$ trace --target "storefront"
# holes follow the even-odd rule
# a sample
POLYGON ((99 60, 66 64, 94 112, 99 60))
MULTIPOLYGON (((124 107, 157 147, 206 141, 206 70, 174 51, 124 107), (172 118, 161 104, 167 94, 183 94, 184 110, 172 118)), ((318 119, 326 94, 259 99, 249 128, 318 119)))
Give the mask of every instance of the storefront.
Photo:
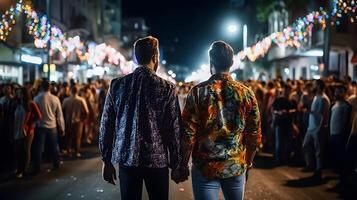
POLYGON ((21 65, 20 56, 16 50, 4 44, 0 44, 0 83, 15 82, 21 84, 23 84, 23 66, 21 65))

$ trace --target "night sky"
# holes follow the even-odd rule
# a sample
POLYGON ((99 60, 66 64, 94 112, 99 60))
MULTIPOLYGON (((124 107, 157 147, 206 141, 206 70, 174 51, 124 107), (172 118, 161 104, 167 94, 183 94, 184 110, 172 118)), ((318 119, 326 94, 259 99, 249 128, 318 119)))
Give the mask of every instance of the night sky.
POLYGON ((215 40, 222 39, 227 41, 234 47, 235 51, 239 50, 242 40, 240 35, 233 39, 226 38, 222 30, 224 21, 229 18, 237 17, 237 12, 232 9, 232 5, 229 0, 140 0, 122 0, 123 18, 132 17, 142 17, 146 20, 146 24, 150 29, 149 33, 159 39, 163 52, 164 57, 167 61, 168 65, 179 65, 182 72, 178 73, 185 73, 184 70, 191 71, 204 63, 208 63, 207 53, 210 43, 215 40))

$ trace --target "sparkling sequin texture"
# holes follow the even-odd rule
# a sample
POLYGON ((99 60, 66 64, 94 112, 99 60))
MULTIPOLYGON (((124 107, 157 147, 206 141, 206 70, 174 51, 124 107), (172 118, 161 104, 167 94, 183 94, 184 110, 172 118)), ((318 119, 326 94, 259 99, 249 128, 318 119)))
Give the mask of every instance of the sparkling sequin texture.
POLYGON ((179 106, 177 96, 175 90, 175 85, 158 77, 152 70, 146 67, 139 67, 132 73, 122 78, 118 78, 113 80, 106 98, 100 126, 99 146, 102 156, 102 161, 107 162, 118 163, 125 166, 136 166, 156 168, 160 168, 169 166, 174 169, 178 167, 181 159, 180 150, 180 141, 182 136, 181 119, 179 106))

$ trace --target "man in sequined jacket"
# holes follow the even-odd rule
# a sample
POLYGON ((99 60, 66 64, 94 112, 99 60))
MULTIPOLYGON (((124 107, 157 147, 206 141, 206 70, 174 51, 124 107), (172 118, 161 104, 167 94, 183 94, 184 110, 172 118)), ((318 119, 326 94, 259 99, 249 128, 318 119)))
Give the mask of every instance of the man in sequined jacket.
POLYGON ((180 143, 183 131, 181 124, 180 109, 175 89, 175 85, 159 77, 155 74, 158 67, 159 59, 158 40, 151 36, 137 40, 134 45, 134 51, 136 62, 139 66, 134 72, 126 76, 112 80, 105 102, 101 122, 99 144, 103 162, 103 176, 104 180, 115 185, 116 176, 116 172, 113 164, 119 164, 119 175, 121 195, 121 199, 126 200, 132 200, 141 199, 142 195, 142 186, 144 181, 150 199, 168 199, 168 166, 172 169, 171 177, 175 182, 186 181, 188 174, 182 176, 180 165, 181 159, 181 147, 180 143))

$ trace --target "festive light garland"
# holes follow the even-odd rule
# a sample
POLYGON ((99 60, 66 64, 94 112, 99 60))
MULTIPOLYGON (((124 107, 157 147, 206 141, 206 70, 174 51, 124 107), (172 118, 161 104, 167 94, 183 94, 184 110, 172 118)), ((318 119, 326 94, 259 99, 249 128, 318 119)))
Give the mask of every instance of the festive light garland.
MULTIPOLYGON (((51 54, 58 51, 65 58, 74 52, 83 61, 88 61, 88 63, 97 65, 106 61, 110 64, 124 66, 129 66, 124 56, 113 48, 105 44, 102 44, 86 48, 83 42, 81 42, 79 36, 66 39, 66 35, 55 25, 50 26, 46 15, 39 16, 37 12, 28 4, 23 4, 23 0, 19 0, 15 7, 11 6, 1 17, 0 24, 0 41, 6 41, 16 22, 16 18, 20 13, 25 13, 26 17, 26 24, 28 29, 28 33, 34 37, 34 43, 37 48, 45 48, 49 39, 51 43, 51 54)), ((331 17, 331 25, 340 25, 340 19, 344 16, 348 17, 349 21, 353 23, 357 20, 357 0, 333 0, 331 12, 329 15, 322 7, 319 11, 314 11, 302 18, 297 19, 292 25, 287 27, 281 32, 273 33, 250 47, 244 49, 237 54, 235 60, 242 61, 247 58, 253 62, 262 57, 269 51, 274 43, 281 48, 289 47, 300 48, 303 42, 306 42, 311 33, 314 26, 319 26, 322 30, 326 28, 327 19, 331 17)), ((236 69, 238 65, 234 65, 231 70, 236 69)))
MULTIPOLYGON (((256 61, 259 58, 264 57, 272 46, 274 44, 281 48, 289 47, 300 48, 305 41, 311 36, 313 27, 317 27, 323 30, 326 28, 327 19, 331 17, 331 26, 340 26, 340 19, 344 16, 348 17, 350 22, 352 23, 357 21, 357 0, 333 0, 332 5, 331 13, 329 14, 322 8, 319 9, 319 11, 314 11, 302 18, 297 19, 292 25, 285 28, 281 32, 277 32, 273 33, 259 41, 255 45, 248 47, 241 51, 237 53, 234 58, 235 64, 231 67, 230 72, 239 69, 239 63, 247 59, 252 62, 256 61)), ((187 77, 187 80, 192 81, 202 81, 203 79, 196 74, 210 74, 209 70, 205 70, 203 73, 201 68, 187 77)))
POLYGON ((2 15, 2 19, 0 22, 0 40, 5 41, 16 22, 15 16, 24 13, 26 17, 26 24, 29 35, 33 36, 34 40, 34 44, 36 48, 45 48, 50 40, 51 46, 50 54, 52 55, 56 52, 60 52, 62 57, 64 58, 68 57, 71 53, 75 53, 79 57, 81 61, 88 61, 88 64, 93 65, 98 65, 103 64, 103 61, 113 65, 119 65, 124 69, 121 71, 127 72, 131 65, 120 52, 110 46, 103 43, 99 45, 94 44, 87 48, 78 36, 66 38, 66 36, 57 26, 48 24, 50 23, 46 15, 39 16, 39 14, 28 4, 23 4, 22 0, 16 3, 16 9, 12 6, 2 15))
POLYGON ((13 27, 16 23, 16 19, 15 19, 18 14, 22 12, 22 0, 20 0, 16 5, 15 7, 11 6, 3 15, 2 13, 0 24, 0 41, 6 42, 4 41, 6 41, 9 34, 12 30, 13 27))
POLYGON ((353 0, 349 0, 345 1, 341 0, 333 0, 332 5, 332 10, 330 15, 321 7, 319 11, 314 11, 302 18, 297 19, 292 25, 287 27, 281 32, 272 33, 272 34, 264 38, 253 46, 245 48, 245 49, 237 54, 238 58, 242 61, 247 58, 253 62, 257 59, 264 56, 268 51, 271 47, 273 43, 280 47, 284 48, 288 46, 297 48, 301 47, 302 43, 307 41, 308 37, 311 35, 313 26, 319 26, 323 31, 326 27, 327 19, 331 16, 331 25, 340 25, 339 19, 343 16, 347 16, 353 24, 357 19, 357 1, 353 0))

